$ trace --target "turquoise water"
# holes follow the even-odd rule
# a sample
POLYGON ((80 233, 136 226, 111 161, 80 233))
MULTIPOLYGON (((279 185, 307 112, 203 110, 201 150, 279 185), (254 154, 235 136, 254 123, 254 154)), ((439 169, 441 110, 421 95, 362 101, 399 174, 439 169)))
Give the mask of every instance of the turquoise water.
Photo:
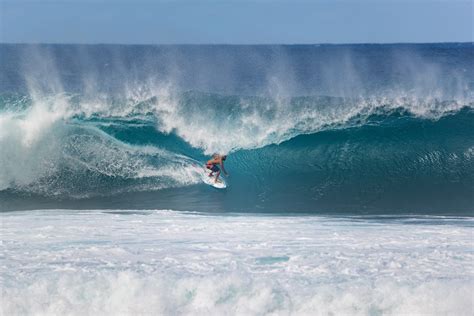
POLYGON ((96 315, 158 314, 163 315, 399 315, 403 314, 446 315, 471 315, 473 286, 472 216, 474 201, 474 75, 472 42, 447 44, 239 46, 217 45, 185 46, 55 45, 0 45, 0 264, 1 314, 96 315), (226 168, 230 174, 225 191, 215 189, 202 182, 202 165, 213 152, 228 153, 226 168))

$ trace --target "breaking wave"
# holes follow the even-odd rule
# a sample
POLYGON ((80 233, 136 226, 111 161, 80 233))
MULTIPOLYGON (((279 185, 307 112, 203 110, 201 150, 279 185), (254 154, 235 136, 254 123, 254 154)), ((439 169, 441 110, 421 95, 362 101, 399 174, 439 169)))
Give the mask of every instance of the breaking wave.
POLYGON ((0 78, 3 87, 0 100, 0 209, 67 206, 109 207, 109 202, 126 207, 189 209, 197 210, 337 212, 379 212, 468 213, 472 211, 474 182, 473 76, 469 67, 470 44, 428 46, 377 46, 269 47, 201 47, 29 46, 1 45, 5 57, 0 78), (230 153, 227 166, 231 174, 226 192, 213 192, 201 182, 202 164, 212 152, 230 153))

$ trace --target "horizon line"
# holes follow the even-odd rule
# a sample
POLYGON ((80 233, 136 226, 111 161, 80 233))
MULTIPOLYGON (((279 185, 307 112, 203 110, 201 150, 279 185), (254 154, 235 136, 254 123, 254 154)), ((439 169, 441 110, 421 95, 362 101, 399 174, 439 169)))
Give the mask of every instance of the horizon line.
POLYGON ((0 45, 87 45, 91 46, 95 45, 99 46, 100 45, 133 46, 305 46, 328 45, 390 45, 429 44, 474 44, 474 41, 459 41, 461 42, 453 41, 429 42, 410 42, 358 42, 336 43, 332 42, 310 43, 237 43, 75 43, 71 42, 67 43, 51 42, 0 42, 0 45))

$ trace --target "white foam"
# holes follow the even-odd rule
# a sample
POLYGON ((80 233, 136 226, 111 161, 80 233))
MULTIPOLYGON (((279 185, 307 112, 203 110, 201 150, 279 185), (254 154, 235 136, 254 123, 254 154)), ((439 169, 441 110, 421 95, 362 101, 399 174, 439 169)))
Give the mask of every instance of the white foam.
POLYGON ((17 185, 26 185, 33 179, 37 179, 52 171, 58 158, 60 142, 62 131, 61 124, 61 120, 68 115, 66 107, 62 98, 54 98, 53 101, 38 102, 24 112, 20 113, 8 112, 0 113, 0 153, 0 190, 7 188, 13 183, 17 185))
POLYGON ((218 216, 168 211, 140 211, 118 212, 48 210, 2 214, 1 272, 2 296, 1 314, 5 315, 20 314, 53 315, 179 314, 190 315, 228 314, 243 315, 323 315, 334 314, 367 315, 434 314, 471 315, 473 306, 474 274, 472 246, 472 219, 447 219, 449 224, 443 223, 444 218, 432 219, 427 217, 417 224, 413 221, 346 219, 300 216, 218 216))
POLYGON ((80 126, 69 124, 74 115, 84 114, 81 109, 71 105, 69 96, 55 96, 33 101, 32 106, 21 112, 6 112, 0 113, 0 184, 0 190, 12 187, 26 187, 42 193, 52 194, 51 190, 67 190, 67 188, 54 188, 40 186, 37 182, 45 178, 60 174, 63 168, 67 167, 74 169, 83 168, 103 175, 133 179, 156 177, 156 185, 147 189, 156 189, 179 185, 187 185, 199 182, 199 174, 194 166, 196 162, 191 159, 151 146, 137 146, 129 145, 119 141, 91 125, 87 124, 80 126))

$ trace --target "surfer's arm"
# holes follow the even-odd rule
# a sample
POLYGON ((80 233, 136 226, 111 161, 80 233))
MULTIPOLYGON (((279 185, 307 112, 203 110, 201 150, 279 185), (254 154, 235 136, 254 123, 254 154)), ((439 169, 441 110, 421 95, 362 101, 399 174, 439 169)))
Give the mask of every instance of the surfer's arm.
POLYGON ((224 164, 222 160, 221 159, 220 165, 222 170, 227 177, 228 175, 228 174, 224 167, 224 164))

